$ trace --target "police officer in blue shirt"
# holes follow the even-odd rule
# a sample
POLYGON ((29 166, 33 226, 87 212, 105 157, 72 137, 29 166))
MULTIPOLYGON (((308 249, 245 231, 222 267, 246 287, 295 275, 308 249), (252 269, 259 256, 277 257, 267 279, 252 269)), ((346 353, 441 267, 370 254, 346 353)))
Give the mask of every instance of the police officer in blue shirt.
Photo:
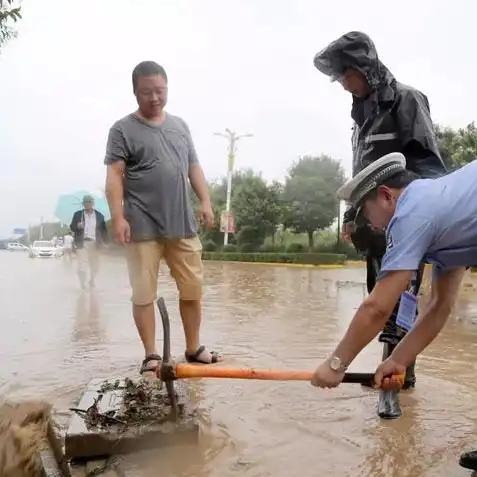
MULTIPOLYGON (((330 358, 320 365, 315 372, 312 384, 321 387, 334 387, 340 384, 347 368, 359 353, 381 330, 397 300, 401 301, 396 323, 408 333, 376 370, 375 384, 380 387, 388 375, 405 373, 407 367, 437 336, 446 322, 455 303, 460 285, 466 268, 477 265, 477 160, 448 175, 435 179, 420 179, 413 173, 405 169, 406 163, 405 157, 399 153, 391 153, 374 162, 343 186, 337 193, 340 198, 349 202, 358 210, 358 215, 366 218, 375 229, 385 230, 387 247, 381 266, 376 286, 358 309, 346 333, 330 358), (426 307, 420 310, 416 319, 417 300, 412 289, 413 277, 422 261, 433 265, 431 298, 426 307)), ((477 451, 464 454, 460 462, 463 467, 477 470, 477 451)))
MULTIPOLYGON (((352 144, 353 157, 352 166, 353 177, 381 157, 392 152, 401 152, 406 158, 406 168, 422 178, 434 178, 446 174, 446 169, 439 152, 438 141, 431 117, 428 99, 424 93, 397 80, 392 73, 381 60, 373 41, 366 33, 351 30, 330 43, 313 58, 314 65, 319 71, 338 83, 352 95, 351 117, 353 121, 352 144)), ((351 240, 357 251, 366 256, 366 281, 369 293, 375 285, 386 247, 384 234, 371 228, 366 220, 356 220, 356 209, 351 205, 343 215, 342 236, 344 240, 351 240)), ((378 339, 383 343, 383 359, 387 358, 406 332, 395 324, 399 302, 392 311, 378 339)), ((379 393, 378 416, 392 419, 391 402, 396 396, 391 393, 379 393)), ((407 371, 403 389, 413 388, 417 382, 412 362, 407 371)), ((413 276, 413 289, 417 294, 421 282, 423 267, 413 276)))

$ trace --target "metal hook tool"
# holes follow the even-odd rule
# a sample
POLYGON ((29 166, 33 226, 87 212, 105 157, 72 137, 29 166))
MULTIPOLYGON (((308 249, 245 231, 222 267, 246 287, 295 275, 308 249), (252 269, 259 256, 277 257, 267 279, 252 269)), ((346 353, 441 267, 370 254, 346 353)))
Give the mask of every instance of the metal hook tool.
MULTIPOLYGON (((170 322, 168 312, 164 300, 161 296, 157 301, 157 305, 160 313, 163 327, 163 353, 161 367, 164 371, 170 369, 173 374, 173 365, 170 349, 171 351, 170 322)), ((172 379, 167 380, 163 380, 165 383, 168 396, 172 409, 172 416, 177 419, 178 416, 178 410, 177 399, 174 387, 174 383, 172 379)))
MULTIPOLYGON (((173 410, 174 416, 178 416, 178 406, 173 381, 178 379, 197 378, 248 379, 257 380, 292 381, 310 381, 313 375, 313 371, 295 370, 281 370, 246 368, 226 368, 215 365, 198 365, 183 363, 176 363, 172 360, 170 352, 170 327, 169 316, 163 298, 159 298, 157 303, 161 316, 164 332, 163 361, 157 369, 156 374, 161 381, 166 383, 166 388, 173 410)), ((394 391, 383 388, 382 393, 385 398, 380 404, 381 410, 385 413, 387 418, 398 418, 401 414, 399 402, 399 395, 394 391)), ((345 373, 343 383, 363 384, 367 386, 373 386, 374 380, 374 373, 345 373)), ((401 388, 404 381, 404 375, 394 375, 387 378, 401 388)))

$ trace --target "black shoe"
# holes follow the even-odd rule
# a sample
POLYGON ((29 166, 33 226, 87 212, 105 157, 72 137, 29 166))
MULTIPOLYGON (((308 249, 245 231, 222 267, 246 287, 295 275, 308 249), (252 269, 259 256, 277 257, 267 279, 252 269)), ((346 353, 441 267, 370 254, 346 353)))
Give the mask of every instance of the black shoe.
POLYGON ((397 326, 391 317, 386 323, 382 332, 379 336, 378 341, 383 343, 387 343, 395 347, 400 341, 405 334, 406 333, 397 326))
POLYGON ((459 465, 467 469, 477 471, 477 449, 476 451, 472 451, 464 453, 460 456, 459 465))

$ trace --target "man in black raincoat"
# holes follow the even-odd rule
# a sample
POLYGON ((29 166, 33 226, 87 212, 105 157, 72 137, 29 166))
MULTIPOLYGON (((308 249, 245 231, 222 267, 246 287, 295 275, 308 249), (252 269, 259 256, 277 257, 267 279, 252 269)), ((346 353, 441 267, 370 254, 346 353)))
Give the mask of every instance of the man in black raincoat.
MULTIPOLYGON (((373 41, 363 32, 349 32, 331 43, 314 57, 314 65, 321 72, 330 77, 332 81, 338 81, 353 97, 351 115, 354 122, 352 137, 353 161, 353 177, 372 162, 391 152, 401 152, 406 158, 406 168, 424 178, 433 178, 447 173, 439 152, 437 140, 430 114, 427 97, 421 92, 409 86, 399 83, 387 68, 379 59, 373 41)), ((382 258, 386 249, 385 237, 382 231, 373 230, 370 225, 361 219, 356 219, 356 210, 350 208, 344 213, 343 236, 345 240, 351 239, 357 250, 366 256, 367 272, 367 287, 369 292, 373 289, 382 258)), ((384 344, 383 359, 386 359, 405 333, 395 323, 399 302, 379 338, 384 344)), ((406 374, 405 388, 415 387, 414 362, 406 374)), ((422 277, 422 268, 414 278, 413 289, 417 295, 422 277)))

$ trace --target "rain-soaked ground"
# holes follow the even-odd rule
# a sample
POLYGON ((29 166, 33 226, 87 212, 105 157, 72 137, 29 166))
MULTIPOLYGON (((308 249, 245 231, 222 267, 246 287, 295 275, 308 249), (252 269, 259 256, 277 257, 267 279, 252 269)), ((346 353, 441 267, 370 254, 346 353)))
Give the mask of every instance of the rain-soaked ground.
MULTIPOLYGON (((471 301, 474 293, 470 283, 451 322, 442 335, 418 361, 418 388, 401 396, 405 416, 397 421, 380 421, 375 414, 376 393, 352 384, 333 390, 318 390, 305 383, 285 383, 211 380, 193 382, 192 393, 201 415, 201 439, 198 447, 160 450, 126 458, 125 464, 139 476, 216 477, 362 476, 449 477, 470 475, 457 464, 459 453, 477 445, 477 411, 475 369, 477 356, 477 307, 471 301)), ((139 366, 142 352, 130 312, 129 291, 125 263, 121 257, 105 257, 95 292, 79 292, 75 266, 61 259, 30 260, 23 252, 0 252, 0 395, 12 398, 47 398, 61 411, 77 400, 89 379, 135 373, 139 366)), ((312 369, 331 352, 364 295, 364 270, 360 268, 325 270, 225 263, 206 263, 203 343, 225 354, 229 365, 303 369, 312 369)), ((182 354, 184 345, 177 311, 175 287, 165 269, 161 275, 161 291, 171 311, 174 354, 182 354)), ((379 360, 380 346, 374 342, 351 367, 355 371, 372 371, 379 360)))

